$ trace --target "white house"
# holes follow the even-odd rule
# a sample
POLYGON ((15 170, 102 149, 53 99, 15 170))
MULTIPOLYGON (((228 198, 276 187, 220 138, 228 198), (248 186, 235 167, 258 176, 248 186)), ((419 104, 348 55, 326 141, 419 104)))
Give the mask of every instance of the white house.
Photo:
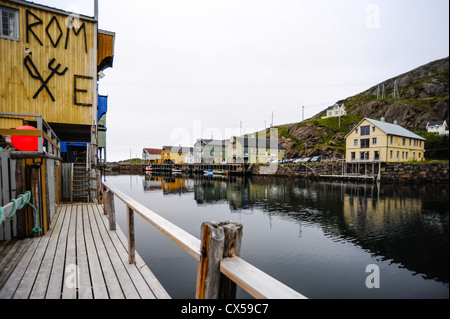
POLYGON ((322 117, 324 119, 328 118, 333 117, 343 116, 347 114, 346 109, 344 103, 339 103, 339 102, 331 106, 326 109, 326 116, 322 117))
POLYGON ((436 122, 428 122, 426 127, 428 132, 431 133, 437 133, 440 135, 449 135, 448 125, 447 124, 446 120, 442 121, 436 122))
POLYGON ((145 148, 143 149, 142 158, 143 160, 150 163, 159 164, 161 163, 161 154, 162 150, 161 149, 145 148))

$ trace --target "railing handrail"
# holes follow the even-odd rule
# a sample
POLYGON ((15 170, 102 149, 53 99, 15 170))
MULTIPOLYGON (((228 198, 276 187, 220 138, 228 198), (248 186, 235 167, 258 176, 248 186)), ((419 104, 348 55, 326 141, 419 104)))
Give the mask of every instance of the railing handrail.
MULTIPOLYGON (((19 119, 22 118, 36 118, 38 137, 42 137, 46 140, 55 148, 56 152, 57 153, 53 155, 61 156, 60 140, 51 127, 45 120, 42 115, 32 114, 10 113, 0 112, 0 116, 4 116, 15 117, 19 119), (44 130, 44 126, 47 131, 46 133, 44 130)), ((30 131, 24 131, 23 135, 19 130, 14 131, 15 135, 20 136, 26 136, 30 134, 30 131)), ((43 141, 40 139, 38 139, 38 151, 43 153, 43 141)), ((53 154, 50 150, 46 153, 53 154)))
MULTIPOLYGON (((229 278, 255 298, 278 299, 306 299, 306 297, 250 264, 239 257, 223 258, 220 264, 220 272, 229 278)), ((115 187, 104 182, 101 185, 118 197, 128 208, 135 212, 162 232, 194 257, 198 261, 200 261, 201 255, 201 241, 197 238, 160 216, 115 187)))

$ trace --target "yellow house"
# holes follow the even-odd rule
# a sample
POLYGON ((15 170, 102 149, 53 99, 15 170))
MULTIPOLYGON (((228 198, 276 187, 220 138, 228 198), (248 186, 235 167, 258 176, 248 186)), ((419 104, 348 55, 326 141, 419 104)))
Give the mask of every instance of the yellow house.
POLYGON ((380 121, 366 118, 364 118, 361 122, 354 127, 346 136, 346 162, 393 162, 420 161, 424 160, 425 139, 395 123, 387 123, 382 117, 380 121))
POLYGON ((193 148, 188 147, 174 146, 163 146, 161 153, 161 160, 163 164, 185 164, 188 157, 193 154, 193 148))

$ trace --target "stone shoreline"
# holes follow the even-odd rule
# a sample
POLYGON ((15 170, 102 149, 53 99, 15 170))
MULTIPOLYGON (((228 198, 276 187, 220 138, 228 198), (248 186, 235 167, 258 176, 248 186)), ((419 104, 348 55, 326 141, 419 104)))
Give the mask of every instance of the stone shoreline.
MULTIPOLYGON (((375 175, 378 176, 378 169, 380 168, 380 172, 379 176, 382 183, 401 183, 405 184, 422 183, 449 183, 449 163, 381 163, 380 167, 376 164, 372 167, 369 163, 367 168, 362 164, 359 172, 354 172, 361 175, 365 174, 364 169, 368 169, 368 175, 372 174, 372 169, 375 168, 375 175)), ((306 178, 317 179, 329 179, 344 180, 351 176, 343 176, 343 170, 342 165, 327 163, 319 163, 310 165, 286 164, 279 164, 272 167, 265 165, 255 165, 252 169, 252 174, 257 175, 306 178)))

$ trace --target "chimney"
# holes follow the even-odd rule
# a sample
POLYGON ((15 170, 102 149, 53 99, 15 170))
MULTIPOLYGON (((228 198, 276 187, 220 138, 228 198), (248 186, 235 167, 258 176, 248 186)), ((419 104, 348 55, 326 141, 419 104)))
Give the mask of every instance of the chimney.
POLYGON ((98 21, 99 15, 99 9, 98 0, 94 0, 94 16, 97 21, 98 21))

